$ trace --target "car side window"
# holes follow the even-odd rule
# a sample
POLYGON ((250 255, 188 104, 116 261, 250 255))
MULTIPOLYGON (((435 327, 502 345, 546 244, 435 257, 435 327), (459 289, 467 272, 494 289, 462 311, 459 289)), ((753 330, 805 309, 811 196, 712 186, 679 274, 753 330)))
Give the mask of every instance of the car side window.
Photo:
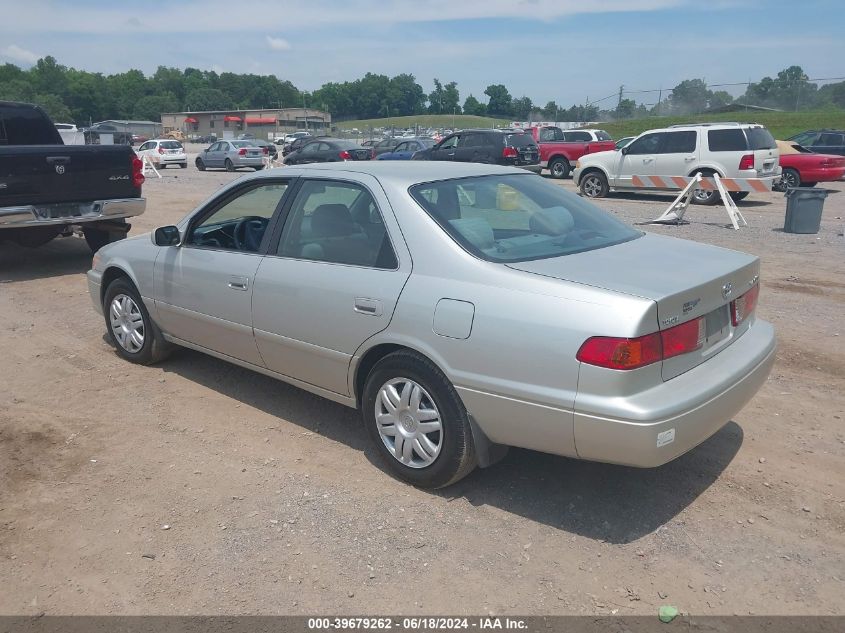
POLYGON ((308 154, 315 153, 318 151, 320 143, 316 142, 312 142, 301 147, 300 150, 303 154, 308 154))
POLYGON ((258 252, 268 225, 288 187, 288 183, 276 181, 251 187, 239 193, 232 199, 228 200, 190 229, 186 242, 187 245, 243 252, 258 252))
POLYGON ((835 146, 842 145, 843 137, 841 134, 831 133, 822 133, 819 138, 814 145, 827 146, 835 146))
POLYGON ((461 136, 458 142, 458 146, 464 148, 480 147, 484 144, 482 135, 475 133, 471 133, 469 134, 465 134, 461 136))
POLYGON ((592 140, 592 135, 588 132, 583 132, 576 131, 572 132, 565 132, 565 140, 572 142, 588 142, 592 140))
POLYGON ((454 149, 457 145, 460 138, 459 135, 455 135, 444 140, 441 144, 438 149, 454 149))
POLYGON ((688 131, 683 131, 663 133, 663 141, 660 150, 660 154, 685 153, 694 152, 696 148, 697 132, 693 130, 688 131))
POLYGON ((310 180, 302 185, 291 207, 277 251, 278 256, 324 262, 394 270, 398 265, 381 213, 370 192, 359 184, 340 181, 310 180))
POLYGON ((647 134, 634 141, 629 145, 627 154, 632 155, 640 155, 656 153, 660 145, 662 134, 660 133, 653 133, 651 134, 647 134))
POLYGON ((409 147, 407 142, 403 142, 396 146, 393 151, 396 152, 408 151, 409 147))

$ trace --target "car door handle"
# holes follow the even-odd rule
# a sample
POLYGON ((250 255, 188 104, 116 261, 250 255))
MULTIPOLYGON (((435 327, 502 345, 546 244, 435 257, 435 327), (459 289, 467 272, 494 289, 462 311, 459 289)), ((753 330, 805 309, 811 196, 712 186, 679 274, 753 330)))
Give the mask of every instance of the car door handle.
POLYGON ((374 316, 381 316, 383 312, 382 302, 378 300, 367 298, 355 298, 354 303, 354 311, 364 314, 374 316))
POLYGON ((249 286, 249 278, 240 276, 234 276, 229 279, 228 286, 231 289, 242 291, 246 291, 249 286))
POLYGON ((455 152, 450 152, 452 153, 447 153, 448 156, 454 156, 455 154, 455 152))
POLYGON ((684 160, 686 162, 691 162, 695 160, 695 157, 685 157, 684 160))
POLYGON ((653 158, 643 158, 643 163, 649 163, 653 161, 653 158))

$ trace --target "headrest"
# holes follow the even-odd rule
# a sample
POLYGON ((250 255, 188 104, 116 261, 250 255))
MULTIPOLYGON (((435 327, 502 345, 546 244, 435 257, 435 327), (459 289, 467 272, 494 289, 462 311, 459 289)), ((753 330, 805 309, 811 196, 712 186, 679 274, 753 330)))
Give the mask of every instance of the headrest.
POLYGON ((542 234, 551 235, 562 235, 567 233, 573 229, 575 222, 570 212, 563 207, 558 206, 535 212, 529 219, 529 227, 531 231, 542 234))
POLYGON ((437 202, 433 205, 436 213, 442 220, 452 220, 460 218, 460 208, 456 188, 448 185, 437 189, 437 202))
POLYGON ((351 235, 356 232, 356 226, 347 207, 342 204, 324 204, 317 207, 312 214, 311 223, 311 229, 314 237, 335 237, 351 235))
POLYGON ((456 230, 459 234, 476 247, 482 250, 490 248, 495 245, 495 239, 493 230, 490 224, 485 220, 481 218, 465 218, 463 219, 451 220, 450 223, 456 230))

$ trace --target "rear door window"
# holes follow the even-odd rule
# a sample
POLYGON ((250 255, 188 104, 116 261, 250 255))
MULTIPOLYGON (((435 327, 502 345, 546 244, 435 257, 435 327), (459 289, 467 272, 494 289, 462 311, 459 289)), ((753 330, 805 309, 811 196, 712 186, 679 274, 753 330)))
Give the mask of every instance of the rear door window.
POLYGON ((843 145, 843 135, 836 133, 821 133, 819 140, 814 144, 822 146, 839 146, 843 145))
POLYGON ((708 144, 709 150, 714 152, 725 151, 744 151, 748 149, 748 143, 744 132, 738 128, 732 129, 708 130, 708 144))
POLYGON ((694 152, 696 148, 697 131, 687 131, 669 132, 663 134, 663 141, 659 153, 663 154, 686 153, 694 152))
POLYGON ((5 106, 0 109, 0 145, 59 145, 63 144, 61 137, 50 119, 40 109, 22 106, 5 106))
POLYGON ((518 148, 525 147, 529 147, 535 145, 533 138, 527 134, 507 134, 505 137, 505 145, 518 148))

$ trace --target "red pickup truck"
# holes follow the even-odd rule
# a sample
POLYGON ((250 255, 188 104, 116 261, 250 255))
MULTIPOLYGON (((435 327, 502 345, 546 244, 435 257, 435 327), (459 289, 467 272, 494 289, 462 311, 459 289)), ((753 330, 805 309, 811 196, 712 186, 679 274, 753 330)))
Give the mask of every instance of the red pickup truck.
POLYGON ((569 130, 565 131, 555 126, 530 127, 526 131, 532 134, 540 149, 540 163, 542 168, 549 170, 552 177, 561 179, 569 176, 576 161, 581 157, 587 154, 616 149, 615 143, 605 131, 589 129, 569 130))

